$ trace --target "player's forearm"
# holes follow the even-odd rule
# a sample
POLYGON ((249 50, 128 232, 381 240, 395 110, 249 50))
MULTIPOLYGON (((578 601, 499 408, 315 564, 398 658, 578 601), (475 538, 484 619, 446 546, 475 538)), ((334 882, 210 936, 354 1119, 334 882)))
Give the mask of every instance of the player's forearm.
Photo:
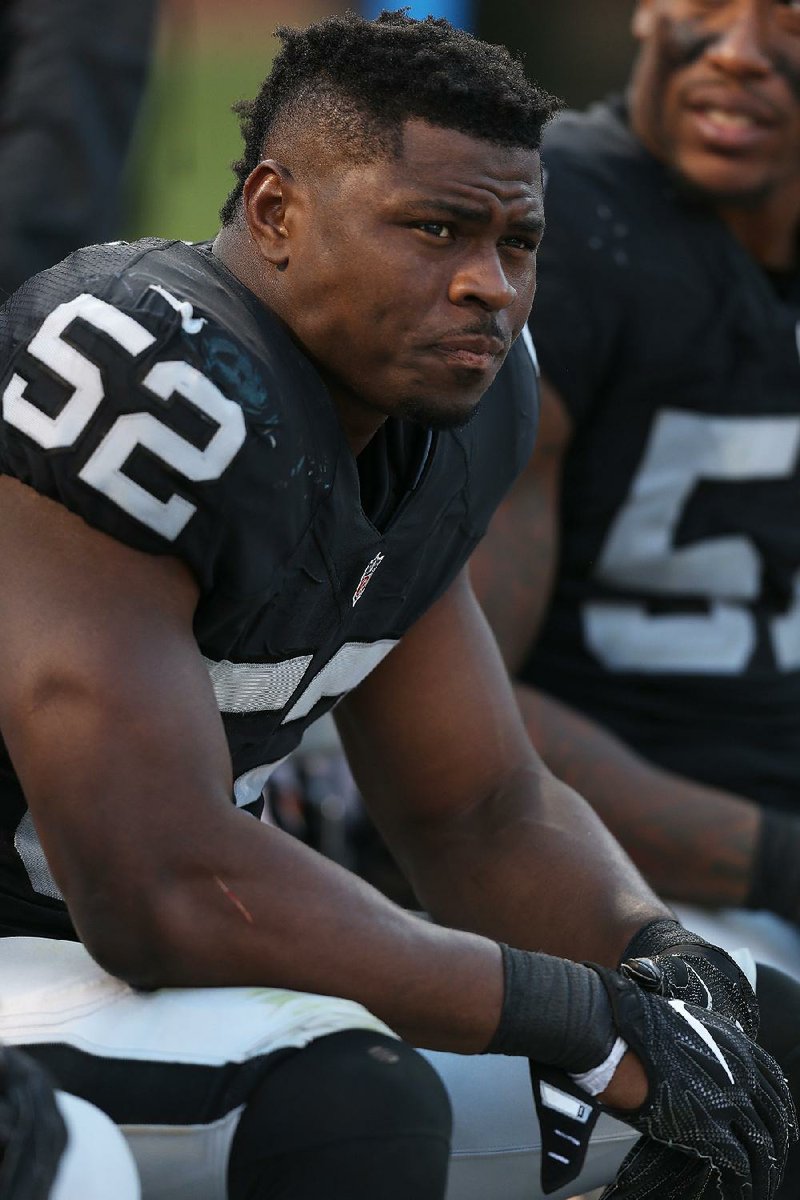
POLYGON ((586 798, 627 852, 658 894, 674 899, 706 904, 740 904, 747 897, 760 821, 758 806, 741 798, 653 767, 601 727, 539 691, 518 684, 515 692, 531 740, 552 771, 586 798))
POLYGON ((540 767, 533 781, 528 769, 516 779, 512 774, 501 791, 456 820, 407 831, 398 849, 421 902, 438 921, 485 934, 523 948, 540 950, 579 961, 592 960, 615 966, 627 942, 638 927, 667 911, 587 804, 573 791, 540 767))
POLYGON ((275 987, 339 996, 360 1002, 414 1044, 468 1053, 484 1050, 498 1024, 503 991, 499 948, 489 939, 440 928, 393 905, 370 886, 288 836, 232 808, 211 827, 206 820, 190 832, 181 852, 163 856, 152 874, 125 881, 108 867, 108 888, 99 887, 92 898, 70 906, 81 937, 106 969, 143 988, 215 986, 275 987))

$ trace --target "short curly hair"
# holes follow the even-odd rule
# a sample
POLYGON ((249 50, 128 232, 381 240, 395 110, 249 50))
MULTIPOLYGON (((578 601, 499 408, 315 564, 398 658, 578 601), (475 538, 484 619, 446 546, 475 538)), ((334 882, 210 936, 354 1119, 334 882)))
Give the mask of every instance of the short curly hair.
POLYGON ((504 47, 483 42, 440 18, 413 19, 404 10, 384 11, 372 22, 352 12, 323 19, 302 30, 281 27, 275 30, 283 45, 256 98, 233 106, 240 118, 244 144, 243 156, 231 165, 238 180, 219 213, 224 225, 236 219, 245 180, 268 151, 269 138, 279 124, 297 121, 296 129, 308 128, 309 120, 328 131, 345 161, 354 162, 401 154, 403 124, 413 117, 502 145, 539 149, 544 126, 560 103, 527 79, 521 62, 504 47))

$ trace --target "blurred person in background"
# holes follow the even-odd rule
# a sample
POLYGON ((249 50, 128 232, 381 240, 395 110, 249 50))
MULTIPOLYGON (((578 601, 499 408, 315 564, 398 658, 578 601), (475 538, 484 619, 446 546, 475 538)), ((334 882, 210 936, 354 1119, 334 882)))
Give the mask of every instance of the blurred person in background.
MULTIPOLYGON (((640 0, 633 22, 640 49, 625 97, 557 117, 544 139, 548 231, 539 254, 539 286, 531 324, 542 371, 543 415, 534 453, 473 561, 473 581, 511 671, 529 736, 550 767, 588 799, 660 894, 680 903, 681 918, 720 945, 749 947, 756 958, 800 975, 800 263, 800 4, 760 0, 640 0)), ((759 972, 761 996, 772 976, 759 972)))
POLYGON ((28 277, 55 263, 80 246, 121 235, 121 189, 124 164, 148 73, 158 0, 9 0, 0 7, 0 303, 28 277))

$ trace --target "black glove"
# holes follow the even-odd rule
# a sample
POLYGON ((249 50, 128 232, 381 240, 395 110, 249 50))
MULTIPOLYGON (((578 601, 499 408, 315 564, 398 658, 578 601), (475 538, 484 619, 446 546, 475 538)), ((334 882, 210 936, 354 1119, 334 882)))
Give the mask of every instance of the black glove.
MULTIPOLYGON (((718 1175, 709 1161, 690 1156, 676 1149, 657 1143, 643 1136, 636 1143, 621 1164, 615 1181, 603 1191, 600 1200, 690 1200, 720 1200, 722 1195, 718 1185, 718 1175)), ((724 1200, 729 1196, 724 1193, 724 1200)))
POLYGON ((749 981, 732 957, 727 952, 685 929, 675 920, 658 919, 639 930, 626 949, 620 969, 622 973, 647 990, 671 999, 681 999, 698 1007, 716 1012, 739 1026, 752 1039, 756 1039, 759 1023, 758 1002, 749 981))
POLYGON ((786 1081, 774 1060, 730 1021, 712 1011, 679 999, 669 1000, 644 989, 622 974, 595 966, 606 987, 619 1034, 640 1059, 649 1079, 648 1100, 637 1111, 613 1111, 613 1115, 645 1134, 653 1143, 638 1143, 623 1163, 614 1185, 605 1194, 610 1197, 678 1197, 668 1178, 671 1169, 683 1172, 681 1200, 713 1194, 712 1180, 723 1200, 771 1200, 779 1184, 794 1123, 794 1109, 786 1081), (687 1157, 699 1160, 693 1172, 685 1161, 687 1157), (661 1152, 663 1145, 672 1148, 667 1156, 661 1152))
POLYGON ((66 1128, 56 1104, 52 1088, 43 1071, 28 1057, 16 1050, 0 1047, 0 1195, 5 1200, 47 1200, 67 1139, 66 1128))

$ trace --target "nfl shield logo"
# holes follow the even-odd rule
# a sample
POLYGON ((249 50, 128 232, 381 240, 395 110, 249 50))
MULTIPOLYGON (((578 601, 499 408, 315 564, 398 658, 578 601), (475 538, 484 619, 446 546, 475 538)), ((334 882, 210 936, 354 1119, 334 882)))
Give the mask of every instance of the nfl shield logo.
POLYGON ((352 598, 353 608, 362 595, 372 577, 385 556, 380 552, 367 564, 352 598))

